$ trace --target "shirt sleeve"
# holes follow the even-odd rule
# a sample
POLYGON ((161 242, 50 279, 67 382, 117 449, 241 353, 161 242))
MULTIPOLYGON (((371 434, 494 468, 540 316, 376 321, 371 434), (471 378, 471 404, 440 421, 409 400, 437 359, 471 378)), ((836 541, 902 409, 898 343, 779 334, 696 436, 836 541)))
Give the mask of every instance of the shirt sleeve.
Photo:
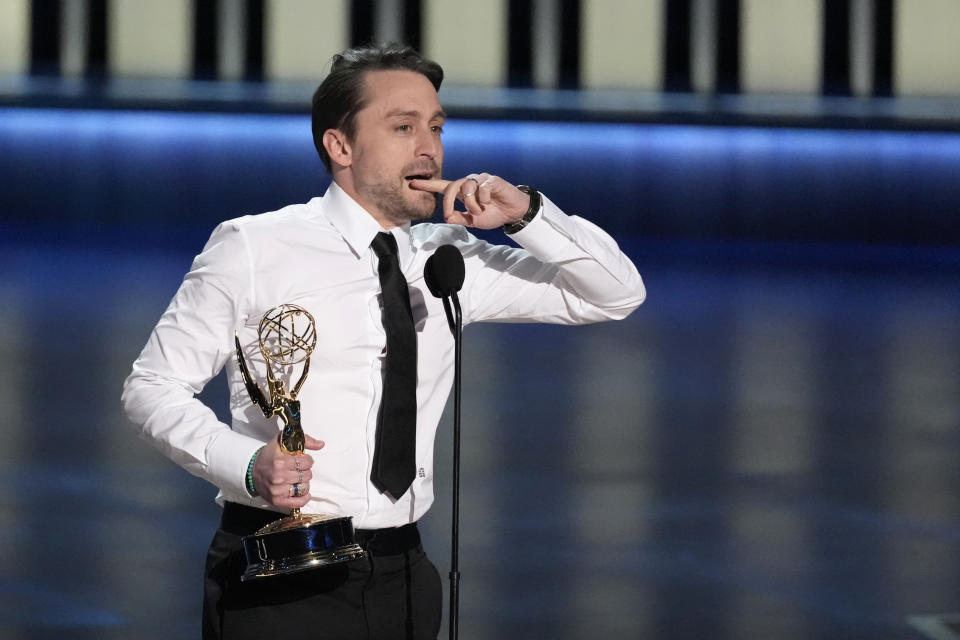
POLYGON ((253 438, 235 432, 195 397, 234 354, 233 335, 241 320, 239 311, 251 297, 252 279, 250 249, 242 229, 228 221, 215 229, 203 250, 195 259, 189 272, 153 331, 123 386, 122 403, 126 415, 141 428, 141 435, 160 449, 165 455, 192 473, 235 495, 245 495, 245 475, 249 459, 262 443, 253 438))
POLYGON ((646 294, 644 283, 635 266, 606 232, 583 218, 567 215, 544 196, 541 211, 526 227, 510 236, 521 248, 477 242, 463 249, 468 279, 464 288, 465 321, 548 322, 562 324, 581 324, 625 318, 644 301, 646 294))

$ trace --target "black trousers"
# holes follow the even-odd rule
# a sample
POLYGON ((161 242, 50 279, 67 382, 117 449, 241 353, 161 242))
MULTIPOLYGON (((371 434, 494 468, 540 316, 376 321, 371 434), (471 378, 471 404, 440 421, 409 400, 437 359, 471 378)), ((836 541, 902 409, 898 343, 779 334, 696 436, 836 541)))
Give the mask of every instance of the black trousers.
MULTIPOLYGON (((220 527, 214 535, 206 560, 203 620, 203 639, 236 640, 286 636, 306 639, 369 640, 435 640, 439 632, 442 612, 442 586, 438 571, 424 552, 414 525, 409 525, 416 536, 409 548, 398 552, 397 544, 377 545, 378 532, 358 532, 358 541, 367 551, 367 558, 292 574, 240 582, 240 576, 246 567, 240 539, 281 515, 227 502, 220 527)), ((408 540, 411 530, 402 531, 408 540)))

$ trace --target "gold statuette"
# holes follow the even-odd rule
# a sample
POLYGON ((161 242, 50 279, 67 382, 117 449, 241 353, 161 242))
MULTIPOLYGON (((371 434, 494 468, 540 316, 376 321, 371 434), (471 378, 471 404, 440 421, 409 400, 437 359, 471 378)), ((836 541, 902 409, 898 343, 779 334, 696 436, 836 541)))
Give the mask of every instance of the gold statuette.
MULTIPOLYGON (((239 339, 235 337, 238 366, 251 399, 267 418, 279 416, 283 426, 277 438, 281 450, 288 455, 304 455, 304 434, 301 423, 300 402, 297 397, 309 371, 310 356, 315 348, 317 339, 315 320, 309 312, 295 304, 282 304, 265 313, 258 327, 259 349, 265 361, 269 398, 262 391, 251 375, 243 355, 239 339), (300 363, 304 365, 298 381, 288 390, 284 379, 292 379, 294 367, 300 363)), ((297 572, 316 567, 362 558, 366 552, 356 543, 351 518, 322 514, 301 515, 300 509, 293 509, 291 516, 276 520, 242 540, 248 566, 242 580, 297 572)))

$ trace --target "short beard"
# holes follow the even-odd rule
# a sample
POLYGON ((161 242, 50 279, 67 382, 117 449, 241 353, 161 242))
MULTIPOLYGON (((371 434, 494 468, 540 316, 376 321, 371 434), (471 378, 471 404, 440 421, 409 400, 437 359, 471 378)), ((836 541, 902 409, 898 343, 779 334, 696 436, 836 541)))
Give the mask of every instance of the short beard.
POLYGON ((418 194, 425 194, 430 196, 429 200, 425 197, 417 199, 422 200, 422 204, 412 203, 405 198, 401 189, 410 189, 409 185, 393 186, 381 183, 371 186, 370 197, 379 210, 394 220, 402 223, 428 219, 433 216, 436 206, 436 201, 434 196, 428 192, 414 192, 418 194))

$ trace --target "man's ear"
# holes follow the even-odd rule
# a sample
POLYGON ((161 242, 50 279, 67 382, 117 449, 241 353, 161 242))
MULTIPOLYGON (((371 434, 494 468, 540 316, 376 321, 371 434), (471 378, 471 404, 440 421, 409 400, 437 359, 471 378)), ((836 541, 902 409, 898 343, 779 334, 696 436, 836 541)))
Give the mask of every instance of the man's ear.
POLYGON ((337 129, 329 129, 324 132, 322 140, 324 146, 333 164, 346 167, 352 165, 352 151, 349 142, 343 132, 337 129))

